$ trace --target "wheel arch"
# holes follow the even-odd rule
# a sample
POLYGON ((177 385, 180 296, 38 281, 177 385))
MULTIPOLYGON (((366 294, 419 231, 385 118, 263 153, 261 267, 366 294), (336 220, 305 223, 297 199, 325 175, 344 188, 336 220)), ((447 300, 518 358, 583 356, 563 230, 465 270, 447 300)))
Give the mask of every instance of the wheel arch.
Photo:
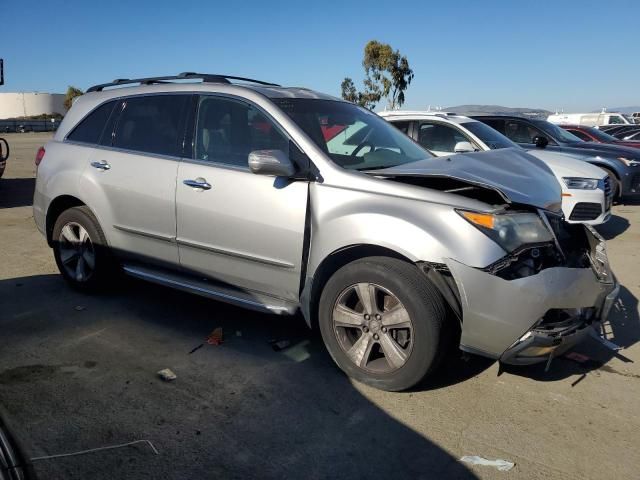
POLYGON ((47 243, 51 248, 53 245, 53 228, 58 217, 65 211, 73 207, 86 206, 89 208, 82 200, 72 195, 60 195, 51 201, 47 209, 45 220, 45 228, 47 243))
POLYGON ((340 248, 332 252, 324 258, 315 270, 312 276, 308 276, 305 280, 303 289, 301 295, 301 309, 307 325, 313 330, 317 330, 318 326, 318 309, 320 297, 324 286, 334 273, 347 264, 359 259, 372 256, 381 256, 400 259, 410 264, 415 265, 413 261, 404 255, 390 248, 372 244, 355 244, 340 248))

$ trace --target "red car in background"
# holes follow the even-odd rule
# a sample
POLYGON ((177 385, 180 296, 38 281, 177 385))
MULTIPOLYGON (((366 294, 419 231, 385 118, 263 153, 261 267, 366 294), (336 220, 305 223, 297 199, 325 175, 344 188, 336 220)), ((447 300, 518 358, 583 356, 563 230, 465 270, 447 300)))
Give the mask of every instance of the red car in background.
POLYGON ((609 144, 613 144, 618 146, 622 146, 640 148, 640 141, 621 140, 594 127, 579 125, 558 125, 584 141, 589 142, 609 144))

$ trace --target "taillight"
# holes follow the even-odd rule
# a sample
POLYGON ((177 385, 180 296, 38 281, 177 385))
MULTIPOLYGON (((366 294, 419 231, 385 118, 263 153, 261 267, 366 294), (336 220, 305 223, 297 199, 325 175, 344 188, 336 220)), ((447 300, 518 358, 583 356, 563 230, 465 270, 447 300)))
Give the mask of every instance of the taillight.
POLYGON ((42 146, 38 149, 35 160, 35 165, 38 166, 40 166, 39 165, 43 159, 45 154, 45 148, 42 146))

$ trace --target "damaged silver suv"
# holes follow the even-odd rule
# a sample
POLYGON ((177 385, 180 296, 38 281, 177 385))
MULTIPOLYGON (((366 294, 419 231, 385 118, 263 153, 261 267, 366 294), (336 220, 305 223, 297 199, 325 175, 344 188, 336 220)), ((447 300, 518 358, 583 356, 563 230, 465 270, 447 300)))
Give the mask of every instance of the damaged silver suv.
POLYGON ((534 363, 572 347, 606 316, 618 291, 601 238, 588 227, 565 224, 560 213, 560 187, 546 165, 523 152, 509 149, 436 158, 374 113, 329 96, 301 88, 289 88, 238 77, 189 73, 174 76, 125 80, 95 86, 75 102, 53 139, 39 151, 33 216, 52 249, 62 276, 74 287, 87 290, 102 286, 117 272, 258 310, 284 315, 301 311, 309 326, 318 328, 333 359, 349 376, 378 388, 392 391, 410 388, 437 367, 451 338, 458 338, 460 349, 514 364, 534 363))

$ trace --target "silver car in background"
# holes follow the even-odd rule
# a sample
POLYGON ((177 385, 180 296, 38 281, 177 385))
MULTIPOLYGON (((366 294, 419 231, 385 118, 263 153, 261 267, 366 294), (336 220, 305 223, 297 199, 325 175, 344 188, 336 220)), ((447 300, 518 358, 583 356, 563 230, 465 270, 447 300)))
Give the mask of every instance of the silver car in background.
POLYGON ((453 337, 463 350, 515 364, 536 363, 573 346, 606 316, 619 290, 607 260, 604 242, 592 229, 564 222, 560 214, 560 187, 546 165, 517 151, 493 151, 436 158, 374 113, 338 99, 306 89, 283 87, 243 78, 189 73, 172 76, 118 81, 93 87, 75 102, 54 137, 39 152, 34 214, 37 226, 46 237, 63 277, 74 287, 88 290, 108 284, 120 271, 139 278, 262 311, 286 315, 301 311, 310 327, 319 328, 329 353, 347 375, 380 389, 401 390, 414 385, 436 368, 453 337))

